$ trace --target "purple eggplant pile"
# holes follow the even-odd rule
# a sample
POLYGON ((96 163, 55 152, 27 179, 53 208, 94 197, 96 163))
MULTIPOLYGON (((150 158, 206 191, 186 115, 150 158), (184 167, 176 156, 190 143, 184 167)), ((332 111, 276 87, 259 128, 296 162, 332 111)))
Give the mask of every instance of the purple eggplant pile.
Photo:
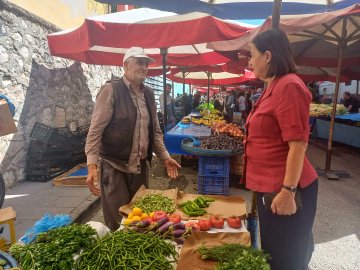
POLYGON ((169 218, 165 217, 155 222, 152 222, 145 220, 137 222, 133 222, 130 224, 125 226, 126 229, 138 232, 145 233, 149 233, 156 234, 164 238, 173 240, 178 244, 183 244, 187 236, 192 233, 193 227, 186 227, 184 223, 180 222, 175 222, 169 221, 169 218))

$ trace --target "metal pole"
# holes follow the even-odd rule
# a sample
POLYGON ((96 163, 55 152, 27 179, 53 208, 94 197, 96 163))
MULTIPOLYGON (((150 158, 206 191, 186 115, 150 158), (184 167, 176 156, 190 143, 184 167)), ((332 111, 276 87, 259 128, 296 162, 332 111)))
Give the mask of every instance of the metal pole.
POLYGON ((274 0, 273 8, 272 13, 272 28, 275 29, 279 29, 279 25, 280 17, 281 10, 282 0, 274 0))
POLYGON ((172 80, 172 97, 174 100, 174 82, 172 80))
POLYGON ((359 82, 360 82, 358 79, 357 81, 357 86, 356 91, 356 95, 359 95, 359 82))
POLYGON ((166 64, 167 48, 162 48, 161 47, 160 52, 162 56, 163 74, 163 91, 164 95, 163 96, 164 108, 163 117, 164 133, 166 132, 167 128, 167 102, 166 97, 167 93, 166 92, 166 64))
POLYGON ((185 69, 182 70, 183 80, 183 94, 182 101, 183 105, 182 103, 183 107, 183 116, 187 115, 186 114, 186 104, 187 100, 185 100, 185 69))
POLYGON ((325 170, 326 172, 330 171, 331 162, 332 146, 332 142, 334 129, 334 125, 336 110, 337 101, 339 89, 340 78, 342 65, 343 55, 344 48, 347 46, 345 38, 347 34, 346 26, 347 24, 347 19, 345 16, 342 29, 342 35, 341 40, 338 41, 338 61, 336 78, 336 82, 335 91, 333 99, 333 104, 331 116, 330 128, 329 132, 328 145, 326 153, 326 157, 325 170))
POLYGON ((210 91, 210 81, 211 73, 209 72, 207 72, 208 80, 208 85, 207 96, 207 100, 208 107, 209 109, 209 104, 210 102, 209 101, 210 97, 209 99, 210 91))

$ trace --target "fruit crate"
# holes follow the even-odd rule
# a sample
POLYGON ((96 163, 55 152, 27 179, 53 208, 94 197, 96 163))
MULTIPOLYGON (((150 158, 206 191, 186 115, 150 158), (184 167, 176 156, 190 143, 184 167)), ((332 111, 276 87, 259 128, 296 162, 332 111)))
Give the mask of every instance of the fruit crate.
POLYGON ((211 194, 216 195, 220 195, 229 196, 229 177, 225 177, 207 176, 198 176, 198 193, 200 194, 209 195, 211 194))
POLYGON ((72 135, 69 129, 67 128, 54 128, 38 122, 36 122, 32 131, 30 135, 30 138, 41 142, 45 144, 53 145, 61 147, 66 146, 69 144, 69 140, 71 139, 72 135))
POLYGON ((77 127, 76 131, 72 132, 76 137, 82 138, 87 136, 89 130, 90 124, 86 124, 88 125, 85 125, 77 127))
POLYGON ((41 159, 37 159, 30 156, 28 156, 26 162, 26 168, 30 168, 31 169, 33 168, 40 169, 44 168, 45 169, 60 167, 63 168, 67 168, 72 166, 72 160, 70 155, 70 158, 64 157, 59 157, 52 159, 46 159, 48 158, 41 159))
POLYGON ((43 175, 41 174, 30 174, 33 172, 28 172, 27 170, 26 179, 27 181, 44 182, 46 182, 57 177, 58 176, 66 172, 69 169, 59 168, 53 168, 53 170, 43 175))
POLYGON ((230 165, 229 161, 229 157, 216 157, 204 156, 200 156, 199 159, 199 176, 218 177, 229 177, 230 165))
POLYGON ((50 149, 52 150, 43 151, 39 151, 29 150, 28 154, 29 156, 29 158, 40 160, 49 160, 66 159, 70 159, 72 154, 71 149, 62 149, 64 150, 58 149, 50 149))
POLYGON ((72 158, 73 165, 76 165, 81 163, 86 162, 86 156, 84 150, 80 151, 73 151, 72 155, 71 159, 72 158))
POLYGON ((181 166, 184 167, 193 167, 197 168, 198 166, 198 160, 199 160, 198 156, 182 155, 181 158, 181 166))

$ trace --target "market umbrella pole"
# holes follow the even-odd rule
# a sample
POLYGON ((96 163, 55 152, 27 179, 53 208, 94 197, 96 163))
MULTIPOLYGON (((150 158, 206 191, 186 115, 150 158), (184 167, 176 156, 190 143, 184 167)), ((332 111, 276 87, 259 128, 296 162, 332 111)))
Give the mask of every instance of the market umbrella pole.
POLYGON ((338 42, 338 61, 336 79, 335 93, 333 99, 333 104, 331 116, 330 128, 328 141, 328 145, 326 153, 326 158, 325 171, 327 174, 330 170, 331 162, 332 148, 332 144, 334 128, 334 124, 336 111, 338 94, 339 90, 340 76, 342 67, 343 53, 344 49, 347 45, 347 41, 345 39, 347 32, 346 28, 347 22, 347 18, 345 17, 343 22, 342 29, 342 34, 341 38, 338 42))
POLYGON ((186 100, 184 100, 185 96, 185 67, 182 72, 183 78, 183 116, 187 115, 186 114, 186 109, 185 109, 186 107, 186 103, 185 105, 186 100))
POLYGON ((209 105, 210 101, 209 103, 210 97, 209 99, 210 91, 210 81, 211 73, 209 72, 207 72, 208 79, 208 83, 207 96, 207 104, 208 104, 207 108, 209 109, 209 105))
POLYGON ((272 28, 275 29, 279 29, 280 15, 281 10, 282 0, 274 0, 273 8, 272 13, 272 28))
POLYGON ((166 89, 166 64, 167 48, 162 48, 161 47, 160 52, 162 56, 163 74, 163 91, 164 95, 163 95, 164 109, 163 116, 164 134, 167 130, 167 105, 166 94, 167 96, 166 89))

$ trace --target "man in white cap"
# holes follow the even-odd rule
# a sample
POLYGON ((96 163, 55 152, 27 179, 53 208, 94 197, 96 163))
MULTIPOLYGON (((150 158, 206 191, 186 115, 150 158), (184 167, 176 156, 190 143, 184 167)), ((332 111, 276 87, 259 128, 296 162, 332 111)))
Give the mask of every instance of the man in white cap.
POLYGON ((156 106, 153 91, 143 84, 148 71, 148 63, 155 61, 146 55, 142 47, 132 47, 126 53, 123 59, 124 76, 120 79, 107 82, 99 91, 93 113, 85 149, 87 157, 88 175, 86 182, 90 190, 94 195, 101 196, 101 200, 105 223, 111 230, 117 230, 122 219, 119 213, 119 207, 129 203, 141 185, 149 186, 149 178, 147 161, 151 162, 153 151, 163 163, 169 176, 173 179, 177 177, 180 166, 175 160, 171 158, 163 143, 163 136, 159 124, 156 111, 156 106))

